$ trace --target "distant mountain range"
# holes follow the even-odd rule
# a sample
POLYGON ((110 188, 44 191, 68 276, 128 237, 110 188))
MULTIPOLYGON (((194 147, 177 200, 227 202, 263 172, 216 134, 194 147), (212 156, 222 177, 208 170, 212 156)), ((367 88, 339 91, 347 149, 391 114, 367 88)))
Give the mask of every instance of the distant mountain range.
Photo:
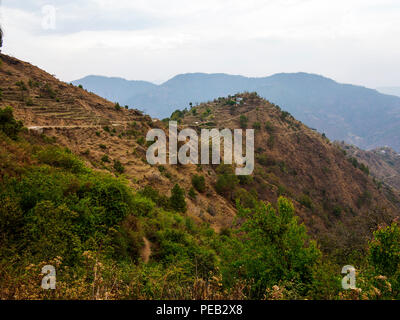
POLYGON ((236 75, 192 73, 178 75, 159 85, 143 81, 130 81, 120 78, 109 78, 101 76, 90 76, 74 81, 75 86, 81 84, 84 88, 112 101, 117 101, 121 104, 140 109, 152 116, 161 118, 168 117, 174 110, 187 108, 190 102, 195 104, 212 100, 218 97, 245 91, 255 91, 261 96, 278 105, 309 126, 323 132, 331 139, 345 141, 365 149, 370 149, 387 145, 400 152, 400 97, 380 93, 376 90, 354 85, 338 83, 331 79, 319 75, 304 73, 282 73, 260 78, 250 78, 236 75))

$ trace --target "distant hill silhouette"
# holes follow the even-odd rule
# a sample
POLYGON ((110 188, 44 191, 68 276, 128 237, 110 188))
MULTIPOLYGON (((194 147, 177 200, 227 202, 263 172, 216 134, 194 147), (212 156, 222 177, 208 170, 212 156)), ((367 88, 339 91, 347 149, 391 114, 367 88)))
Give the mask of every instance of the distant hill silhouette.
POLYGON ((159 85, 141 81, 130 81, 119 78, 108 78, 100 76, 91 76, 72 82, 77 85, 82 84, 84 88, 108 99, 140 109, 152 116, 161 118, 169 116, 174 110, 188 107, 190 102, 194 104, 208 101, 217 97, 247 91, 255 91, 261 96, 278 105, 309 126, 325 133, 330 139, 343 140, 365 149, 369 149, 386 145, 400 152, 400 97, 382 94, 375 90, 359 86, 338 83, 320 75, 301 73, 283 73, 261 78, 250 78, 236 75, 192 73, 178 75, 159 85))

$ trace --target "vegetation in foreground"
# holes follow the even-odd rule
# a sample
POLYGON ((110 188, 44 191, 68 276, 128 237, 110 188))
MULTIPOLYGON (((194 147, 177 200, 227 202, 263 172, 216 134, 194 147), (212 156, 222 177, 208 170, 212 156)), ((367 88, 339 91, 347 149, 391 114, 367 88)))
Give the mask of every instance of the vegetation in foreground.
MULTIPOLYGON (((364 259, 357 262, 357 289, 345 291, 341 288, 341 268, 329 256, 322 254, 318 244, 308 236, 305 226, 298 222, 292 202, 281 196, 275 204, 267 204, 249 196, 237 199, 238 214, 235 227, 216 233, 207 224, 198 224, 186 215, 185 191, 176 184, 170 197, 160 194, 149 186, 134 193, 124 179, 91 170, 71 151, 54 145, 44 137, 33 136, 23 130, 22 125, 13 118, 11 108, 0 109, 0 298, 5 299, 396 299, 400 298, 400 226, 396 223, 377 229, 368 245, 368 253, 364 259), (45 265, 56 266, 57 278, 57 290, 43 290, 40 285, 43 276, 40 269, 45 265), (145 239, 152 244, 150 260, 144 262, 142 251, 145 239)), ((224 186, 231 177, 228 170, 221 169, 220 193, 226 192, 224 186)), ((203 179, 195 177, 192 184, 197 191, 204 192, 203 179)))

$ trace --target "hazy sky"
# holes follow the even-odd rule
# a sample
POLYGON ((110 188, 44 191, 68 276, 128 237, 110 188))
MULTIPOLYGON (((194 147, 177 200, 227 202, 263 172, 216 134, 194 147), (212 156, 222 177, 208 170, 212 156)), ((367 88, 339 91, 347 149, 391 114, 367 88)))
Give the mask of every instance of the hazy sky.
POLYGON ((117 76, 135 80, 163 81, 179 73, 194 72, 219 72, 252 76, 265 76, 280 72, 296 72, 300 71, 321 74, 341 82, 359 84, 371 87, 386 86, 400 86, 400 0, 175 0, 88 0, 84 1, 64 0, 3 0, 0 7, 0 20, 5 32, 3 52, 33 63, 67 82, 91 74, 117 76), (55 24, 52 24, 51 8, 45 5, 52 5, 55 9, 55 24))

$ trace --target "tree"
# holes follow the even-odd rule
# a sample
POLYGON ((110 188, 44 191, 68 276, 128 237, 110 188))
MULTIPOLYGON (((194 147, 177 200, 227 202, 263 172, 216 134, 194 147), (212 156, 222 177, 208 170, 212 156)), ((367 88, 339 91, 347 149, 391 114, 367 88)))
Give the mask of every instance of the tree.
POLYGON ((248 118, 246 116, 242 115, 240 117, 240 127, 243 129, 247 128, 248 118))
POLYGON ((203 193, 204 193, 206 189, 205 180, 204 176, 200 175, 194 175, 192 178, 192 184, 193 186, 198 192, 203 193))
POLYGON ((2 131, 13 140, 16 140, 20 131, 22 130, 23 126, 22 122, 20 121, 15 120, 15 119, 13 115, 13 111, 11 107, 5 107, 4 109, 0 109, 0 131, 2 131))
POLYGON ((230 281, 237 279, 253 282, 251 290, 251 298, 255 299, 263 297, 267 289, 280 283, 288 283, 297 284, 304 289, 313 282, 313 269, 318 266, 322 254, 318 248, 316 242, 310 239, 304 225, 299 223, 292 203, 284 197, 279 197, 276 211, 271 204, 265 204, 261 202, 256 203, 254 208, 244 208, 238 205, 238 216, 245 219, 237 233, 238 237, 230 242, 224 253, 226 261, 223 268, 223 275, 230 281))
POLYGON ((120 111, 122 109, 119 103, 117 101, 114 106, 114 108, 116 111, 120 111))
POLYGON ((399 299, 400 295, 400 227, 397 222, 393 222, 390 226, 380 227, 373 234, 373 238, 369 243, 368 260, 372 269, 372 273, 366 272, 366 274, 369 279, 369 284, 381 291, 381 298, 394 299, 399 299), (382 287, 382 280, 385 280, 386 285, 382 287))
POLYGON ((187 208, 185 198, 184 189, 180 188, 178 184, 175 184, 174 188, 172 190, 172 194, 170 198, 170 205, 172 209, 178 212, 186 212, 187 208))
POLYGON ((74 223, 78 217, 78 213, 71 211, 64 203, 57 207, 52 201, 40 201, 27 215, 26 219, 27 223, 25 227, 25 232, 31 250, 34 255, 42 259, 51 259, 58 256, 65 257, 72 260, 76 258, 81 249, 81 240, 74 229, 74 223))
POLYGON ((218 175, 218 176, 215 187, 217 192, 222 195, 228 196, 228 194, 231 199, 232 197, 232 193, 238 183, 238 179, 236 175, 232 174, 224 173, 225 174, 218 175))
POLYGON ((376 271, 379 274, 387 276, 392 276, 399 272, 400 272, 400 227, 396 222, 391 225, 384 228, 380 228, 374 232, 374 236, 373 240, 369 244, 369 260, 376 271))
POLYGON ((233 192, 239 182, 238 176, 234 174, 234 169, 229 165, 221 164, 216 170, 218 174, 216 183, 215 188, 218 193, 225 196, 230 196, 228 197, 232 198, 233 192))

